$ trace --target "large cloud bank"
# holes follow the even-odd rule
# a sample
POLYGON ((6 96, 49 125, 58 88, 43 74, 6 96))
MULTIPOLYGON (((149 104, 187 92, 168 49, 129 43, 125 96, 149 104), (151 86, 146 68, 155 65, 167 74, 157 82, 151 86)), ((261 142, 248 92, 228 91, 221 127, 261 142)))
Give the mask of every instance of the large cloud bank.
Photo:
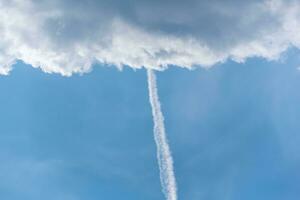
POLYGON ((21 60, 35 67, 39 67, 46 72, 67 75, 74 73, 82 73, 90 71, 93 63, 99 62, 120 67, 125 65, 135 68, 147 67, 160 70, 172 65, 189 68, 200 66, 209 67, 217 63, 231 59, 239 62, 254 56, 263 57, 267 59, 275 59, 290 46, 300 47, 300 2, 292 0, 187 0, 85 0, 78 1, 68 0, 0 0, 0 74, 8 74, 16 60, 21 60))

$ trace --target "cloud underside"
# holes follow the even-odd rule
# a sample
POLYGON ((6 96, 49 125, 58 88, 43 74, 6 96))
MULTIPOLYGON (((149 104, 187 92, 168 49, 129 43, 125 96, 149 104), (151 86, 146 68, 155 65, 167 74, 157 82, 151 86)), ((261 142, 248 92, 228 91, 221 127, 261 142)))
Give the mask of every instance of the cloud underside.
POLYGON ((162 70, 171 65, 187 68, 204 67, 210 67, 217 63, 223 62, 229 59, 241 62, 250 57, 262 57, 270 60, 278 58, 282 52, 291 46, 300 48, 300 3, 292 0, 247 0, 243 1, 235 0, 214 0, 206 1, 188 0, 184 1, 176 0, 150 0, 87 0, 83 1, 57 0, 48 1, 44 0, 0 0, 0 74, 9 74, 14 63, 19 60, 50 73, 58 73, 68 76, 74 73, 84 73, 90 71, 94 63, 102 63, 119 67, 126 66, 134 68, 149 68, 162 70))

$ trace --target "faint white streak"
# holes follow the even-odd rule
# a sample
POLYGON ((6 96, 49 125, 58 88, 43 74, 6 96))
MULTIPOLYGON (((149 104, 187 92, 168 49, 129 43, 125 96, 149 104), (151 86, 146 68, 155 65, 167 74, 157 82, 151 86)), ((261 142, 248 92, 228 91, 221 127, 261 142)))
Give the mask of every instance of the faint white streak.
POLYGON ((167 200, 177 200, 177 190, 172 157, 168 143, 165 131, 164 122, 164 118, 162 113, 157 90, 156 82, 156 78, 155 74, 153 70, 148 69, 147 71, 148 79, 148 83, 150 103, 152 108, 152 112, 154 124, 154 136, 157 148, 157 155, 160 172, 160 177, 163 190, 167 200))

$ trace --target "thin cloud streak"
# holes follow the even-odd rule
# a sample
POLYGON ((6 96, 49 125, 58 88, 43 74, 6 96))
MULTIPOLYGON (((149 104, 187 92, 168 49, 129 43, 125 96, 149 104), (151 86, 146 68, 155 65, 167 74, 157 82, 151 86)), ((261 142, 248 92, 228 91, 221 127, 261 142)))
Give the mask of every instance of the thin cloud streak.
POLYGON ((175 175, 173 165, 173 161, 171 153, 166 135, 164 123, 164 118, 162 112, 157 90, 156 78, 155 74, 153 70, 147 70, 148 82, 149 95, 150 103, 152 108, 152 112, 154 124, 154 138, 156 143, 157 149, 157 156, 160 172, 160 177, 163 190, 167 200, 177 200, 177 189, 175 175))

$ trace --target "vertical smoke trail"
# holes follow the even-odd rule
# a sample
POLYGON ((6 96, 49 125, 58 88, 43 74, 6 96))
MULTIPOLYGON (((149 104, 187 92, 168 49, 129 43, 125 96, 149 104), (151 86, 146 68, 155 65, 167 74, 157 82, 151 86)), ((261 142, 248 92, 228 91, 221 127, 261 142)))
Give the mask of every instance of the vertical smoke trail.
POLYGON ((154 124, 154 136, 157 148, 157 155, 160 172, 160 177, 163 190, 167 200, 177 200, 177 192, 176 183, 173 166, 173 162, 171 154, 166 136, 164 124, 164 118, 162 113, 157 90, 155 73, 151 70, 148 69, 147 72, 150 103, 152 108, 152 112, 154 124))

